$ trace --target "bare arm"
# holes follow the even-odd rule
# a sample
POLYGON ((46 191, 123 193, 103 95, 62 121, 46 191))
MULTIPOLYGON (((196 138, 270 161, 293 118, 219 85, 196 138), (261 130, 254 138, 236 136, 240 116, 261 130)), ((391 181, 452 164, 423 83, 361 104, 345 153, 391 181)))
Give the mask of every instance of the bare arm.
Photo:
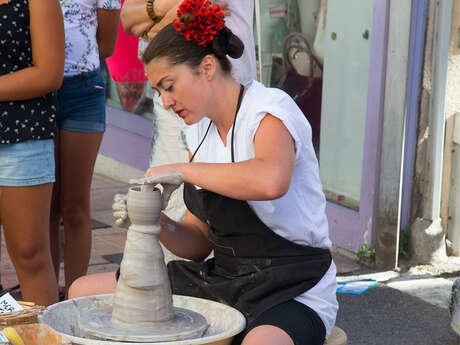
POLYGON ((294 141, 288 130, 278 118, 267 114, 261 122, 254 139, 255 149, 255 158, 237 163, 226 163, 222 164, 208 163, 183 163, 160 166, 149 169, 147 175, 158 175, 167 171, 176 171, 182 173, 185 177, 185 181, 194 184, 211 191, 233 198, 243 200, 271 200, 281 197, 288 191, 294 166, 295 154, 294 141))
POLYGON ((160 219, 162 227, 162 230, 159 236, 160 241, 174 254, 180 257, 196 261, 202 261, 210 254, 211 248, 208 239, 208 226, 197 218, 187 210, 186 215, 183 223, 176 222, 171 219, 162 213, 160 219))
MULTIPOLYGON (((180 4, 184 0, 156 0, 153 2, 155 14, 160 17, 164 17, 158 24, 154 25, 154 23, 147 14, 146 7, 146 0, 126 0, 123 5, 121 13, 121 17, 124 30, 129 34, 135 35, 139 37, 143 35, 145 31, 149 33, 147 38, 151 39, 165 26, 171 23, 177 16, 177 10, 180 4)), ((230 11, 228 9, 228 4, 225 0, 218 4, 223 8, 225 16, 230 15, 230 11)))
POLYGON ((60 5, 58 0, 29 0, 30 20, 30 28, 32 52, 33 66, 18 71, 10 74, 0 76, 0 101, 24 100, 42 96, 60 87, 62 83, 65 54, 64 27, 60 5))
MULTIPOLYGON (((174 21, 177 17, 177 11, 179 7, 183 0, 178 0, 175 5, 171 6, 171 8, 164 14, 164 18, 158 23, 150 28, 147 36, 150 40, 154 38, 156 34, 160 31, 166 26, 174 21)), ((219 1, 209 0, 218 3, 221 7, 223 11, 225 16, 229 16, 230 14, 229 5, 227 1, 219 1)))
MULTIPOLYGON (((146 31, 148 31, 154 24, 147 14, 146 7, 146 0, 126 0, 123 5, 121 13, 121 17, 124 30, 129 34, 140 36, 146 31)), ((180 0, 154 0, 154 11, 156 15, 161 17, 165 15, 169 9, 182 1, 180 0)))
POLYGON ((110 10, 98 8, 97 12, 98 18, 98 25, 97 32, 96 36, 98 45, 99 53, 99 57, 102 59, 112 56, 114 51, 117 39, 120 16, 120 10, 110 10))

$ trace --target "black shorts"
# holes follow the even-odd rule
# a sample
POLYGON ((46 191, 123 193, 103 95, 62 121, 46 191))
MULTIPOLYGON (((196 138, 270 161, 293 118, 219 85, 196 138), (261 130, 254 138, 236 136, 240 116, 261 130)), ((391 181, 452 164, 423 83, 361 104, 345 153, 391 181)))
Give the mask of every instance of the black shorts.
POLYGON ((323 345, 326 331, 324 324, 316 312, 307 306, 295 300, 291 300, 271 308, 260 315, 241 333, 234 337, 232 345, 236 345, 240 344, 248 332, 257 326, 266 325, 275 326, 285 331, 291 338, 295 345, 323 345))

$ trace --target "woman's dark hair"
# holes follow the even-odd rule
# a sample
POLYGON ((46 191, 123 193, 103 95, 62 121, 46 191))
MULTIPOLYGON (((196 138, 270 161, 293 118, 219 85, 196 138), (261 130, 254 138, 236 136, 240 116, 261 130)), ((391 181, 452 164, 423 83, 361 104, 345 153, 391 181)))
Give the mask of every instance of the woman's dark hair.
MULTIPOLYGON (((144 52, 142 60, 145 65, 154 59, 166 57, 171 65, 181 64, 184 63, 193 68, 197 68, 205 56, 210 54, 215 56, 219 62, 224 73, 231 73, 231 64, 227 57, 227 55, 233 58, 238 58, 242 55, 244 48, 242 41, 225 26, 217 34, 212 42, 205 46, 198 45, 194 42, 187 40, 184 36, 177 32, 173 24, 169 24, 160 31, 149 44, 144 52)), ((185 14, 181 18, 182 21, 191 20, 185 14)))

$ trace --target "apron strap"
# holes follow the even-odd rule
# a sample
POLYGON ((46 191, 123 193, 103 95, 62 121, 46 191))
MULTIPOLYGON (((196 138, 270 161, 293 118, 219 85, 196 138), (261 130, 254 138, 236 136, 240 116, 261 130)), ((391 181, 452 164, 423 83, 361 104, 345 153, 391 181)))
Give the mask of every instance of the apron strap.
MULTIPOLYGON (((236 121, 237 115, 241 105, 244 91, 244 86, 240 84, 240 90, 238 98, 236 110, 235 114, 232 128, 231 145, 231 152, 232 164, 234 161, 234 132, 236 121)), ((203 143, 208 134, 209 131, 212 124, 212 120, 211 120, 208 126, 204 136, 197 148, 190 159, 189 162, 190 163, 192 162, 196 154, 203 143)))

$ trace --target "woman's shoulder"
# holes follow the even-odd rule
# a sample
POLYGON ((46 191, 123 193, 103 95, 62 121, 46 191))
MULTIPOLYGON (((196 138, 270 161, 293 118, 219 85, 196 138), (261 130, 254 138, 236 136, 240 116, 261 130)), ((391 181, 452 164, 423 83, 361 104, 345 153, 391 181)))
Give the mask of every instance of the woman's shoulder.
POLYGON ((252 138, 260 123, 268 113, 269 114, 281 120, 298 144, 302 141, 311 137, 311 128, 303 113, 293 99, 284 91, 280 89, 267 87, 254 80, 248 88, 244 118, 252 138))
POLYGON ((291 105, 295 104, 294 100, 283 90, 278 88, 271 87, 267 87, 263 84, 255 80, 253 80, 248 87, 248 95, 251 100, 251 104, 258 105, 291 105))
POLYGON ((254 80, 248 87, 246 105, 247 112, 255 114, 262 113, 269 113, 275 116, 281 116, 289 114, 302 114, 301 111, 293 99, 284 91, 278 88, 265 87, 262 83, 254 80))

